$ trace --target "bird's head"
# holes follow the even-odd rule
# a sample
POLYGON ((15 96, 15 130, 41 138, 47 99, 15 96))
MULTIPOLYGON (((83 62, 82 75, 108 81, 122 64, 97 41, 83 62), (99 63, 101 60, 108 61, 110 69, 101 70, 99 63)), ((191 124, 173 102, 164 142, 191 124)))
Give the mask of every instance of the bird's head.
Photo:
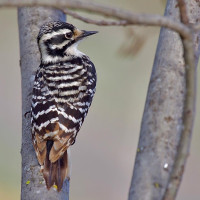
POLYGON ((56 62, 61 61, 67 56, 74 56, 79 57, 84 54, 77 50, 78 43, 84 38, 86 37, 98 33, 95 31, 90 31, 80 30, 71 24, 59 21, 54 21, 52 22, 48 22, 43 25, 40 30, 37 38, 40 51, 41 55, 41 59, 43 63, 56 62))

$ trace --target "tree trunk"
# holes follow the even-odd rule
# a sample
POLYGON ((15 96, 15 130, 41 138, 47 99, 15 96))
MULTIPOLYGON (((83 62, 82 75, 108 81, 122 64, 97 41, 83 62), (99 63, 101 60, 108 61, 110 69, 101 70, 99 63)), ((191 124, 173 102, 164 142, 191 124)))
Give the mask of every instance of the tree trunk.
POLYGON ((48 21, 56 20, 65 21, 65 15, 61 11, 53 9, 48 8, 34 7, 30 8, 26 7, 18 8, 19 39, 20 37, 20 57, 22 93, 22 146, 21 150, 22 160, 22 169, 21 192, 21 200, 40 200, 38 199, 47 200, 51 200, 55 199, 64 200, 69 200, 69 183, 67 179, 65 180, 64 185, 62 191, 58 193, 55 188, 51 188, 48 192, 42 175, 40 172, 40 167, 36 158, 31 139, 31 130, 30 115, 26 115, 24 114, 30 111, 31 103, 31 97, 32 89, 35 73, 40 63, 40 59, 39 52, 37 44, 37 36, 41 25, 48 21))
MULTIPOLYGON (((182 43, 178 34, 165 28, 162 28, 160 34, 158 45, 148 91, 142 122, 140 136, 132 179, 129 194, 129 200, 161 200, 166 190, 167 185, 174 162, 181 131, 183 125, 182 121, 183 107, 185 92, 185 74, 182 43)), ((199 3, 195 0, 187 1, 188 13, 190 19, 190 23, 196 23, 200 17, 200 10, 199 3)), ((168 0, 166 8, 165 15, 179 22, 179 10, 176 0, 168 0)), ((199 55, 199 35, 194 35, 195 51, 195 61, 197 66, 199 55)))

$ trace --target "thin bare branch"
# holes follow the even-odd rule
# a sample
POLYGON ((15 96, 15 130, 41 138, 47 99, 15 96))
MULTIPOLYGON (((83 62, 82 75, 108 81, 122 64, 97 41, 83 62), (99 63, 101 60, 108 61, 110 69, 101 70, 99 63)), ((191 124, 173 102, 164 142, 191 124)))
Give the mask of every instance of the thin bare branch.
POLYGON ((47 0, 49 1, 41 0, 40 1, 34 0, 19 0, 21 1, 15 0, 9 1, 5 0, 1 0, 0 5, 0 7, 12 7, 33 6, 43 6, 55 8, 64 11, 65 9, 69 9, 80 10, 105 16, 126 21, 127 21, 127 25, 135 25, 156 26, 162 26, 173 30, 177 32, 183 36, 185 38, 190 37, 190 30, 188 27, 181 23, 177 22, 170 18, 158 15, 144 14, 136 14, 130 11, 118 8, 103 5, 92 2, 83 1, 77 0, 56 0, 58 1, 52 0, 47 0))
MULTIPOLYGON (((184 103, 183 114, 183 129, 181 134, 174 165, 171 172, 169 180, 167 189, 164 196, 163 200, 174 200, 178 191, 181 182, 189 151, 194 120, 195 112, 196 87, 196 81, 195 58, 193 40, 193 36, 191 32, 191 37, 186 39, 187 38, 182 38, 184 54, 185 66, 186 91, 184 103)), ((180 13, 180 18, 181 22, 185 24, 189 24, 189 18, 187 14, 187 9, 186 4, 184 0, 177 0, 178 2, 180 13)))
POLYGON ((124 20, 115 21, 101 20, 95 20, 90 18, 84 17, 80 15, 75 12, 68 9, 64 9, 66 10, 63 10, 63 12, 69 15, 86 23, 95 24, 95 25, 104 26, 123 26, 130 25, 132 24, 124 20))

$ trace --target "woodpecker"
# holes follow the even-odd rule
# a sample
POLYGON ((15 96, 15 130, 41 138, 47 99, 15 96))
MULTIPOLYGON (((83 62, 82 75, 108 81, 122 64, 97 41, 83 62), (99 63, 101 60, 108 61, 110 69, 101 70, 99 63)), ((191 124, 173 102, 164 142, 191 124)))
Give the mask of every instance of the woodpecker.
POLYGON ((95 31, 90 31, 80 30, 71 24, 59 21, 53 21, 44 24, 40 30, 37 39, 39 49, 41 56, 41 62, 35 76, 32 99, 31 112, 32 136, 33 145, 35 150, 38 161, 41 166, 41 170, 46 183, 47 188, 49 189, 55 184, 59 192, 62 188, 64 179, 69 177, 69 162, 69 147, 75 143, 76 137, 87 114, 96 90, 96 72, 94 64, 90 60, 88 56, 78 50, 77 47, 80 41, 86 37, 98 33, 95 31))

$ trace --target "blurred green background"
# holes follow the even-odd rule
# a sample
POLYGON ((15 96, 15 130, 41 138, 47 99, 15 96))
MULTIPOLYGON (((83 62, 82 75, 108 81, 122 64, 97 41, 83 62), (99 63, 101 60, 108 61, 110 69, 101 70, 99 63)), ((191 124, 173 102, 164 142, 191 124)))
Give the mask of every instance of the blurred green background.
MULTIPOLYGON (((78 136, 76 143, 72 148, 72 172, 70 190, 70 200, 100 200, 104 199, 117 200, 127 199, 137 145, 140 127, 149 80, 159 34, 159 28, 142 28, 134 27, 134 32, 140 35, 140 41, 145 43, 137 55, 124 56, 120 48, 129 45, 132 38, 126 34, 127 28, 121 27, 100 27, 93 25, 89 25, 69 17, 68 22, 72 23, 81 29, 92 30, 98 30, 99 34, 91 37, 81 43, 80 49, 88 55, 95 64, 98 76, 97 91, 92 105, 88 115, 78 136)), ((17 9, 0 9, 0 66, 0 125, 1 129, 0 152, 0 199, 9 200, 13 200, 20 199, 20 185, 21 159, 20 155, 21 135, 21 89, 19 59, 19 48, 17 18, 17 9)), ((200 146, 200 116, 199 91, 197 102, 197 115, 190 153, 182 184, 178 194, 178 200, 199 200, 200 196, 200 190, 198 181, 200 178, 200 160, 199 156, 200 146)), ((156 13, 163 14, 165 5, 165 0, 127 0, 115 1, 113 0, 108 3, 124 8, 127 8, 136 12, 156 13)))

